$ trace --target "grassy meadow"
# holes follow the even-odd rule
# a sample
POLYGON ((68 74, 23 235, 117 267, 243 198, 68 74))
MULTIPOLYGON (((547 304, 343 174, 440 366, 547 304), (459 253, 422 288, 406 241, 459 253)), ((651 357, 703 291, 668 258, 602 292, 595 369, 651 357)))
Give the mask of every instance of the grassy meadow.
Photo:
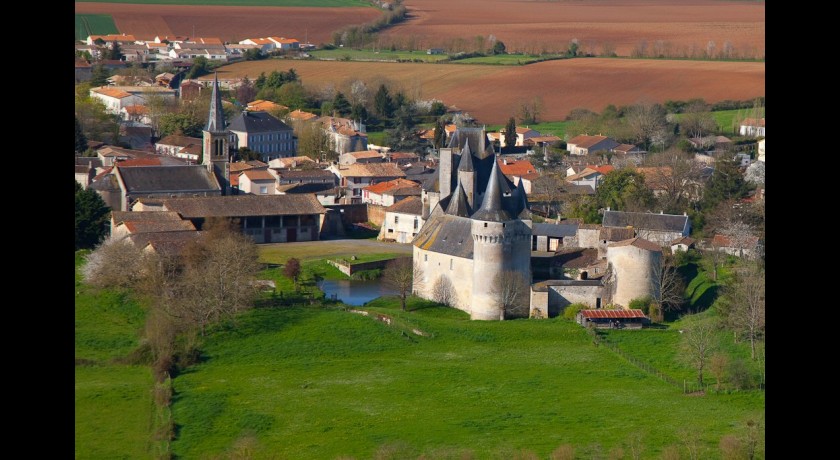
POLYGON ((253 458, 370 458, 389 451, 397 458, 415 458, 422 454, 439 459, 469 450, 478 458, 506 458, 526 448, 544 459, 561 444, 573 444, 579 454, 629 449, 632 438, 641 436, 645 458, 656 458, 666 446, 681 445, 680 427, 691 425, 700 435, 706 458, 717 458, 717 443, 724 434, 737 434, 747 419, 763 419, 764 397, 761 392, 689 396, 623 360, 605 347, 596 347, 584 329, 560 319, 538 321, 472 322, 463 312, 413 299, 408 312, 401 312, 395 299, 381 299, 368 304, 365 309, 393 317, 392 326, 340 309, 301 307, 254 310, 241 317, 234 328, 221 328, 205 342, 206 360, 175 380, 174 418, 181 428, 172 450, 178 457, 197 458, 235 454, 246 446, 253 458))
POLYGON ((387 49, 378 50, 368 49, 360 50, 348 48, 339 48, 328 50, 315 50, 308 53, 318 59, 351 60, 395 61, 400 60, 420 60, 424 62, 435 62, 447 59, 448 55, 428 55, 424 50, 412 51, 391 51, 387 49))
POLYGON ((144 315, 139 305, 127 296, 110 291, 96 291, 82 283, 78 270, 83 261, 82 253, 76 253, 75 308, 75 459, 109 458, 145 458, 149 456, 150 429, 153 413, 152 390, 153 380, 148 366, 120 364, 121 360, 138 346, 138 331, 143 325, 144 315))

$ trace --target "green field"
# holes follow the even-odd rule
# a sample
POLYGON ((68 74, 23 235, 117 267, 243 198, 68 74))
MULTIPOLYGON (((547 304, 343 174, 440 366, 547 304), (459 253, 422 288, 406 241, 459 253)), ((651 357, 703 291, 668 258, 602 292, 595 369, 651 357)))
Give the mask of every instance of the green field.
POLYGON ((626 445, 632 433, 642 434, 646 448, 645 458, 655 458, 666 445, 679 444, 679 427, 690 425, 700 432, 708 455, 702 458, 717 458, 717 444, 722 435, 736 432, 747 418, 763 418, 764 393, 754 392, 699 397, 682 395, 681 390, 641 371, 604 347, 595 347, 583 328, 563 320, 488 322, 471 322, 462 312, 437 306, 402 314, 392 301, 369 303, 369 309, 393 315, 395 326, 388 326, 366 317, 339 310, 301 307, 255 310, 238 320, 237 329, 215 333, 203 347, 208 359, 174 381, 178 397, 173 409, 176 423, 182 427, 172 449, 179 458, 202 458, 229 453, 246 440, 256 459, 274 454, 282 458, 335 458, 343 455, 370 459, 378 449, 399 448, 404 454, 391 458, 416 458, 419 454, 468 449, 481 458, 527 448, 544 458, 560 444, 574 444, 580 453, 594 450, 597 442, 605 451, 626 445), (429 334, 427 338, 410 333, 414 327, 429 334))
MULTIPOLYGON (((526 126, 539 132, 544 135, 553 135, 564 138, 569 121, 563 121, 543 122, 535 124, 522 124, 517 119, 517 126, 522 128, 526 126)), ((487 125, 487 131, 503 131, 506 127, 503 125, 487 125)))
POLYGON ((494 55, 468 58, 451 61, 460 64, 472 64, 495 65, 522 65, 549 60, 561 59, 561 56, 557 55, 538 56, 522 54, 505 54, 501 55, 494 55))
POLYGON ((369 2, 362 0, 85 0, 85 2, 94 3, 116 3, 139 4, 189 5, 212 6, 212 5, 223 6, 266 6, 289 7, 365 7, 370 6, 369 2))
MULTIPOLYGON (((126 296, 109 291, 96 292, 82 283, 77 270, 75 286, 76 293, 75 300, 75 458, 149 458, 150 424, 152 419, 153 405, 150 392, 153 382, 149 367, 113 363, 112 359, 126 357, 138 344, 138 331, 144 322, 142 309, 126 296)), ((82 257, 76 253, 76 268, 82 264, 82 257)))
POLYGON ((424 62, 435 62, 447 59, 447 55, 429 55, 424 51, 420 51, 360 50, 345 48, 340 48, 329 50, 315 50, 308 53, 318 59, 343 60, 362 60, 387 61, 410 60, 420 60, 424 62))
POLYGON ((75 14, 75 40, 85 40, 90 35, 94 35, 115 34, 119 33, 111 15, 103 14, 75 14))

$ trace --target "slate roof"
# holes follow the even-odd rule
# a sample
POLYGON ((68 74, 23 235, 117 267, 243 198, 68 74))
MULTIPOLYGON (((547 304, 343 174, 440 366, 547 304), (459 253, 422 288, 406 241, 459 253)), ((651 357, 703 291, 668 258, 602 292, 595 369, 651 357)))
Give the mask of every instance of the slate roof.
POLYGON ((653 252, 661 252, 661 247, 655 243, 645 239, 636 237, 638 238, 634 238, 609 244, 608 247, 613 247, 634 246, 641 249, 647 250, 653 252))
POLYGON ((671 242, 671 246, 672 245, 682 244, 688 246, 692 245, 696 243, 696 240, 690 237, 680 237, 671 242))
POLYGON ((412 244, 422 249, 468 259, 473 259, 473 240, 471 236, 471 228, 472 222, 469 218, 450 215, 442 215, 432 220, 427 222, 413 240, 412 244))
POLYGON ((532 234, 539 236, 560 237, 575 236, 578 228, 578 224, 560 224, 538 223, 533 223, 532 228, 532 234))
POLYGON ((503 177, 499 170, 498 164, 494 161, 487 187, 484 194, 481 206, 477 212, 471 217, 479 220, 499 222, 511 219, 511 215, 502 205, 502 201, 503 187, 501 181, 503 177))
POLYGON ((222 102, 217 73, 214 73, 214 79, 212 87, 211 103, 209 111, 208 123, 205 128, 208 132, 223 132, 225 128, 225 123, 222 102))
POLYGON ((258 133, 284 131, 291 131, 292 128, 278 119, 266 112, 258 111, 245 111, 233 119, 228 127, 228 130, 249 133, 258 133))
POLYGON ((405 214, 410 214, 420 216, 422 212, 423 205, 420 196, 412 196, 405 199, 401 200, 385 209, 386 212, 391 212, 405 214))
POLYGON ((448 214, 463 217, 468 217, 472 214, 472 210, 469 205, 467 198, 460 182, 459 182, 455 191, 450 199, 445 212, 448 214))
POLYGON ((660 231, 679 232, 687 231, 690 223, 688 216, 679 215, 644 213, 615 211, 609 210, 604 212, 602 223, 604 227, 624 227, 631 226, 640 229, 660 231))
POLYGON ((479 158, 486 156, 486 150, 490 150, 491 143, 487 141, 487 136, 484 128, 476 127, 458 127, 450 136, 447 145, 450 148, 464 149, 465 145, 469 143, 471 152, 479 158))
POLYGON ((163 192, 187 192, 220 191, 220 186, 214 175, 203 165, 171 166, 144 166, 120 168, 118 163, 116 169, 121 177, 126 189, 126 193, 163 192))
POLYGON ((606 136, 598 136, 580 135, 573 138, 566 143, 569 144, 573 144, 580 148, 584 148, 588 149, 606 140, 610 140, 612 144, 619 145, 619 144, 610 138, 606 136))
POLYGON ((575 269, 587 268, 599 261, 598 250, 593 248, 561 248, 553 259, 553 263, 560 265, 564 268, 575 269))
POLYGON ((165 209, 179 213, 183 218, 232 217, 315 214, 326 214, 326 210, 312 194, 287 194, 285 195, 244 195, 182 198, 172 198, 164 201, 165 209))

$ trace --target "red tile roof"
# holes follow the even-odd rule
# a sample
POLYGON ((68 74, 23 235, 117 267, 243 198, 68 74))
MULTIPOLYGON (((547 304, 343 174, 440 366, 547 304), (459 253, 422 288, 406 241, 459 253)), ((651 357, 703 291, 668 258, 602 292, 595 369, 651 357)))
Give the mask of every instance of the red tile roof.
POLYGON ((504 175, 520 176, 536 172, 536 168, 527 160, 507 160, 501 158, 497 158, 497 162, 500 170, 504 175), (506 160, 507 164, 504 164, 506 160))
POLYGON ((132 159, 119 161, 115 164, 121 168, 124 167, 150 166, 160 166, 161 164, 160 160, 156 158, 139 158, 137 159, 132 159))
POLYGON ((388 191, 403 188, 415 188, 419 189, 420 187, 417 183, 409 180, 399 178, 394 180, 379 183, 365 187, 362 189, 371 193, 382 194, 388 191))
POLYGON ((251 169, 243 172, 239 175, 244 175, 252 181, 262 181, 266 180, 270 181, 274 181, 277 179, 270 173, 264 169, 251 169))
POLYGON ((615 169, 612 165, 587 165, 586 168, 588 168, 601 173, 601 174, 605 175, 615 169))
POLYGON ((747 118, 742 121, 741 125, 744 126, 754 126, 765 127, 765 118, 761 118, 760 120, 757 120, 753 118, 747 118))
POLYGON ((99 87, 101 88, 96 88, 92 90, 93 92, 107 96, 116 98, 120 99, 125 98, 131 96, 131 94, 125 91, 114 88, 104 87, 99 87))
POLYGON ((378 158, 382 158, 382 154, 378 151, 374 150, 366 150, 364 151, 351 152, 350 155, 358 159, 378 158))
POLYGON ((305 112, 298 109, 297 110, 290 112, 289 115, 290 118, 298 120, 304 120, 304 121, 313 119, 318 117, 318 115, 309 112, 305 112))
POLYGON ((579 312, 586 318, 618 319, 633 318, 646 318, 642 310, 638 309, 622 310, 600 309, 584 309, 579 312))

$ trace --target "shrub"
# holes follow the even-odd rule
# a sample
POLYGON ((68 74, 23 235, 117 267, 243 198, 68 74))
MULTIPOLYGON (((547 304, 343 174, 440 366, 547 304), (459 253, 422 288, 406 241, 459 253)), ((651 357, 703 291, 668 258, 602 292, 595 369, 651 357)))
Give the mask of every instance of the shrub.
POLYGON ((731 361, 728 371, 729 373, 729 378, 734 387, 738 389, 743 389, 752 388, 754 385, 754 378, 746 363, 743 359, 735 359, 731 361))
POLYGON ((743 444, 739 438, 734 435, 726 435, 721 438, 719 445, 722 460, 740 460, 745 459, 748 457, 743 444))
POLYGON ((653 300, 650 296, 646 296, 641 298, 637 298, 630 301, 629 306, 628 304, 629 309, 641 309, 646 316, 650 313, 650 307, 653 302, 653 300))
POLYGON ((579 303, 574 303, 565 307, 563 311, 563 317, 569 320, 574 321, 578 312, 583 309, 588 309, 589 306, 579 303))

